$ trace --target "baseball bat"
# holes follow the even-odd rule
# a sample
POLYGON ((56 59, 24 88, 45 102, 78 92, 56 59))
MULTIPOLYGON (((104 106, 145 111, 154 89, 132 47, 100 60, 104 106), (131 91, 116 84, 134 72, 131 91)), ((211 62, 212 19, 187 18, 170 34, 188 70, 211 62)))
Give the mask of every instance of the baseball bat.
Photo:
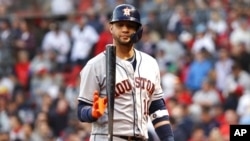
POLYGON ((107 45, 106 46, 106 89, 108 101, 108 139, 109 141, 113 141, 113 125, 114 107, 114 103, 115 91, 116 73, 116 49, 114 45, 110 44, 109 44, 107 45))

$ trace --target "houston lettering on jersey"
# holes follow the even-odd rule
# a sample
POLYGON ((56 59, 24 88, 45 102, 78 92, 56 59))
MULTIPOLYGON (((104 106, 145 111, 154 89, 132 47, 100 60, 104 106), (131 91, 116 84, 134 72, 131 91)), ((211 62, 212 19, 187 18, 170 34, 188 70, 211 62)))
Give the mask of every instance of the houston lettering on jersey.
MULTIPOLYGON (((145 78, 141 77, 135 77, 135 87, 141 89, 146 90, 150 96, 151 95, 152 95, 155 89, 155 84, 153 83, 149 80, 145 78)), ((117 83, 116 86, 115 92, 116 92, 115 96, 118 97, 118 96, 127 92, 130 92, 132 90, 132 86, 130 82, 129 83, 129 79, 127 79, 117 83)))

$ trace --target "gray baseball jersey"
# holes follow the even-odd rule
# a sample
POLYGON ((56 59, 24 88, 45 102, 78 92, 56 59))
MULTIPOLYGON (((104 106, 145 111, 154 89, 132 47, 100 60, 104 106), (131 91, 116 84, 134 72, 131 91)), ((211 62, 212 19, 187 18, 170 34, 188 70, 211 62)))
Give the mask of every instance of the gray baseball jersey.
MULTIPOLYGON (((148 55, 135 49, 135 53, 137 62, 135 70, 134 70, 132 65, 129 61, 123 60, 116 56, 116 80, 115 97, 113 134, 116 135, 132 136, 137 135, 148 137, 148 112, 150 103, 155 100, 162 99, 163 93, 160 83, 160 75, 158 65, 155 59, 148 55)), ((91 59, 82 70, 80 73, 81 78, 80 89, 80 93, 78 99, 87 103, 92 104, 93 100, 93 91, 98 90, 101 97, 106 97, 106 75, 105 52, 104 52, 91 59)), ((104 115, 97 120, 98 121, 92 123, 92 134, 99 134, 103 135, 108 133, 108 122, 107 109, 104 115)))

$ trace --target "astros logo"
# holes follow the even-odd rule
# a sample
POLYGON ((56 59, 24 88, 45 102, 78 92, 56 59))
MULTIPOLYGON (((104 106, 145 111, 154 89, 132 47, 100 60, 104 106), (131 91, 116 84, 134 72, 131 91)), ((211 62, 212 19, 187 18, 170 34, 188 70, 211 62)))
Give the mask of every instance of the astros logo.
POLYGON ((124 13, 122 13, 126 16, 130 16, 131 9, 130 9, 127 7, 124 9, 123 10, 124 13))

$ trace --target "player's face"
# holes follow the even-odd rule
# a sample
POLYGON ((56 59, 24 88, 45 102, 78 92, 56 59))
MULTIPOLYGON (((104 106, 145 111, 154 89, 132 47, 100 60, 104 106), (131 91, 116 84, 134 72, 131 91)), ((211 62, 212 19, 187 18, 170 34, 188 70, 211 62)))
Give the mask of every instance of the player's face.
POLYGON ((112 24, 111 23, 110 30, 111 34, 112 34, 114 39, 117 44, 124 45, 129 45, 131 44, 130 40, 131 40, 130 38, 132 34, 136 32, 136 30, 138 27, 138 25, 136 23, 127 21, 118 21, 120 22, 116 22, 112 24))

